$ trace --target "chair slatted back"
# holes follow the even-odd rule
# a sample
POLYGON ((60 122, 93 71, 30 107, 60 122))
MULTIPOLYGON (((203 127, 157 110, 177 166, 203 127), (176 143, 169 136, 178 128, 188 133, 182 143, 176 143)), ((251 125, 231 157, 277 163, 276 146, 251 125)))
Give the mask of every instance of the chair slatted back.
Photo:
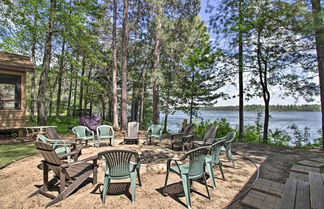
POLYGON ((202 147, 195 149, 185 154, 188 156, 189 156, 189 175, 192 176, 202 175, 204 171, 205 159, 205 158, 208 153, 210 149, 210 147, 202 147))
POLYGON ((113 127, 112 127, 108 125, 103 125, 99 126, 95 129, 97 130, 97 134, 99 137, 104 136, 113 136, 114 134, 113 127))
POLYGON ((41 142, 36 142, 35 144, 37 149, 40 152, 48 166, 52 169, 55 175, 58 176, 60 175, 60 166, 63 162, 61 161, 56 153, 52 147, 48 144, 41 142))
POLYGON ((205 144, 207 140, 210 139, 214 139, 216 135, 218 128, 217 126, 208 126, 206 129, 206 130, 203 140, 205 144))
POLYGON ((125 176, 129 175, 132 171, 130 170, 131 166, 131 161, 134 157, 138 159, 138 153, 134 152, 135 151, 123 150, 111 150, 103 152, 102 152, 98 154, 99 158, 100 158, 104 157, 105 163, 106 164, 105 169, 106 174, 108 169, 109 175, 113 177, 125 176))
POLYGON ((148 130, 151 132, 151 135, 160 135, 161 129, 162 131, 162 127, 163 126, 154 124, 150 126, 148 130))
POLYGON ((212 157, 212 163, 214 164, 218 164, 220 160, 220 155, 221 149, 224 144, 225 140, 220 140, 222 141, 219 141, 213 144, 211 147, 210 153, 212 157))
POLYGON ((47 136, 51 139, 60 139, 60 137, 57 133, 54 127, 48 127, 46 133, 47 131, 47 136))
POLYGON ((132 121, 134 122, 129 122, 128 124, 128 128, 127 133, 128 131, 128 137, 138 137, 139 129, 139 122, 132 121))
POLYGON ((74 132, 77 136, 77 138, 87 137, 86 136, 86 130, 89 129, 85 126, 77 126, 72 128, 73 134, 74 132))
POLYGON ((186 136, 186 135, 190 135, 194 133, 193 132, 195 127, 195 125, 191 123, 187 125, 182 134, 186 136))

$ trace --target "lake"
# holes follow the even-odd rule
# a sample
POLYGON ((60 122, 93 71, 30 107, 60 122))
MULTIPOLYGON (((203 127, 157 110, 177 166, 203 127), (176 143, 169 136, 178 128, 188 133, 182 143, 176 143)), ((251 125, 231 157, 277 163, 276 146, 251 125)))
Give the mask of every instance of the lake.
MULTIPOLYGON (((270 129, 274 130, 277 128, 282 130, 286 130, 292 136, 292 130, 287 128, 289 125, 296 124, 299 129, 303 129, 306 127, 310 128, 311 139, 313 139, 321 137, 318 131, 321 127, 321 112, 271 112, 270 114, 271 116, 269 126, 270 129)), ((205 121, 209 120, 213 121, 217 119, 223 118, 227 120, 233 128, 238 128, 239 120, 239 116, 238 111, 207 110, 200 110, 199 113, 199 117, 198 121, 202 120, 205 121)), ((189 121, 189 116, 181 111, 176 111, 173 115, 169 115, 168 120, 168 131, 172 133, 178 132, 181 127, 182 122, 185 118, 189 121)), ((248 111, 244 113, 245 125, 255 125, 256 120, 258 112, 248 111)), ((160 114, 160 119, 162 124, 164 121, 164 114, 160 114)), ((261 123, 263 126, 263 119, 261 123)))

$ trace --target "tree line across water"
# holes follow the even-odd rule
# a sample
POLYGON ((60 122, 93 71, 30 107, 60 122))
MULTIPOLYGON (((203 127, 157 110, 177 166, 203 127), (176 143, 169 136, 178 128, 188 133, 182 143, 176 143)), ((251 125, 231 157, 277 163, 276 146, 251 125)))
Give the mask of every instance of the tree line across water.
MULTIPOLYGON (((313 112, 320 112, 321 110, 321 108, 319 104, 314 104, 312 105, 270 105, 269 108, 271 112, 286 112, 303 111, 308 112, 306 111, 313 112)), ((239 106, 217 106, 213 107, 201 107, 200 110, 218 110, 233 111, 237 111, 239 110, 239 106)), ((264 106, 262 105, 248 105, 244 106, 244 111, 256 111, 260 112, 264 111, 264 106)))
POLYGON ((115 129, 126 129, 128 120, 137 121, 141 123, 167 124, 169 114, 176 110, 181 110, 188 113, 190 123, 197 113, 200 107, 212 106, 221 98, 239 97, 239 138, 244 139, 244 102, 258 97, 264 100, 263 143, 268 142, 270 104, 273 89, 279 90, 282 96, 302 97, 308 101, 312 101, 321 94, 321 109, 324 110, 324 30, 322 7, 321 0, 302 1, 296 0, 234 0, 206 1, 201 9, 200 0, 71 0, 8 0, 0 2, 0 50, 4 51, 29 55, 36 68, 28 77, 28 93, 27 98, 30 121, 37 117, 38 125, 45 125, 49 116, 78 116, 86 112, 90 114, 100 112, 104 119, 111 121, 115 129), (228 85, 238 86, 239 90, 237 95, 229 95, 220 89, 228 85), (202 8, 209 16, 208 25, 200 19, 199 14, 202 8), (160 119, 160 112, 165 113, 165 118, 160 119), (209 32, 214 33, 212 42, 209 32))

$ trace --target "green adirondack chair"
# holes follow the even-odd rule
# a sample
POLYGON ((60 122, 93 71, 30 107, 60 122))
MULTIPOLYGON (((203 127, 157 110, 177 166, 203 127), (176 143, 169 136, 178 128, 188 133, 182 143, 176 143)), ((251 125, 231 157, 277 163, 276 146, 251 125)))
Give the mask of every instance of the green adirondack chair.
POLYGON ((147 131, 147 135, 146 144, 151 144, 151 138, 155 138, 159 139, 159 142, 161 146, 162 140, 162 126, 160 125, 156 125, 154 124, 150 126, 147 131))
POLYGON ((215 175, 214 174, 213 170, 214 166, 218 165, 221 173, 222 175, 223 180, 225 180, 225 179, 222 168, 222 163, 220 159, 220 154, 222 146, 223 147, 225 140, 220 140, 222 141, 218 141, 211 146, 211 149, 209 155, 206 156, 206 161, 207 169, 211 178, 213 188, 216 189, 215 175))
POLYGON ((233 156, 231 151, 232 143, 235 138, 236 134, 236 132, 230 132, 224 137, 216 139, 218 141, 225 140, 224 144, 221 149, 221 152, 225 152, 227 156, 228 160, 228 161, 232 162, 234 168, 235 168, 235 164, 233 156))
MULTIPOLYGON (((67 145, 64 140, 55 140, 49 139, 43 135, 42 134, 38 134, 37 137, 43 142, 52 146, 56 153, 59 155, 70 153, 71 153, 71 150, 67 145)), ((71 162, 71 156, 67 156, 68 162, 71 162)))
POLYGON ((114 131, 112 126, 106 125, 101 125, 96 128, 97 140, 97 145, 98 149, 100 145, 100 140, 105 139, 109 139, 110 141, 110 145, 113 146, 114 146, 114 131))
POLYGON ((89 129, 88 127, 84 126, 75 126, 77 127, 73 127, 72 130, 73 133, 76 134, 76 141, 79 140, 81 141, 85 141, 87 147, 88 144, 89 139, 90 140, 94 140, 94 132, 89 129))
POLYGON ((203 178, 209 199, 210 199, 210 196, 206 180, 205 171, 205 159, 207 155, 210 150, 210 147, 201 147, 196 149, 195 149, 186 153, 185 154, 182 158, 178 159, 179 158, 171 158, 167 160, 167 170, 164 188, 163 191, 163 195, 165 195, 166 191, 167 184, 168 178, 170 172, 174 172, 175 173, 181 177, 187 205, 188 208, 191 208, 190 189, 191 184, 192 180, 203 178), (189 158, 189 162, 184 164, 180 164, 177 162, 182 162, 186 160, 188 158, 189 158), (175 166, 171 166, 171 165, 172 160, 175 164, 175 166))
POLYGON ((140 173, 139 175, 140 167, 140 158, 137 152, 126 150, 108 150, 110 151, 105 151, 98 154, 98 158, 102 158, 105 160, 104 179, 104 186, 102 194, 102 202, 105 203, 107 193, 111 179, 125 179, 130 178, 131 182, 131 187, 132 201, 134 204, 136 197, 136 174, 139 180, 139 184, 141 187, 140 173))

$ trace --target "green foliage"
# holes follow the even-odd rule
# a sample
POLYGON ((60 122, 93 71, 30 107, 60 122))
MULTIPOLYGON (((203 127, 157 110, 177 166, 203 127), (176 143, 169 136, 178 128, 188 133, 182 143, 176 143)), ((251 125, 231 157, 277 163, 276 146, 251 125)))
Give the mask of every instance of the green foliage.
POLYGON ((195 137, 198 139, 202 139, 204 137, 206 130, 207 127, 210 126, 218 126, 218 129, 216 134, 216 138, 225 137, 228 132, 235 131, 234 129, 230 127, 230 124, 226 121, 227 120, 223 118, 212 122, 208 120, 206 121, 202 121, 199 123, 196 122, 198 121, 194 121, 194 123, 196 126, 194 133, 195 133, 195 137))
POLYGON ((1 167, 11 162, 37 153, 37 151, 35 148, 34 144, 7 144, 5 145, 0 145, 0 167, 1 167))

